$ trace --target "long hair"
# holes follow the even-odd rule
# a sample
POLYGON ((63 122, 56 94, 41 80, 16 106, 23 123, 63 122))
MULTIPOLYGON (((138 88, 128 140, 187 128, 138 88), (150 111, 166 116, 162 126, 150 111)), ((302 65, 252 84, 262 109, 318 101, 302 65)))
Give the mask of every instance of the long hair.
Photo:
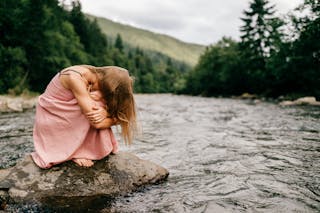
POLYGON ((107 106, 108 115, 112 118, 116 118, 118 122, 121 127, 121 135, 124 140, 125 144, 131 144, 134 136, 137 130, 136 112, 136 108, 133 93, 133 78, 129 74, 127 70, 123 68, 115 66, 111 66, 99 67, 87 66, 90 70, 96 73, 99 80, 99 87, 107 106))

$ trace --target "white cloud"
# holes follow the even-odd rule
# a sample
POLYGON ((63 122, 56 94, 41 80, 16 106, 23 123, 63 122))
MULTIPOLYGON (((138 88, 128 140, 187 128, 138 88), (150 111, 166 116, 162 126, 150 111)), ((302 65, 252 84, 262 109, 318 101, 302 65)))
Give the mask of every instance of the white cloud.
MULTIPOLYGON (((113 20, 156 32, 170 35, 184 41, 203 44, 205 45, 216 42, 223 36, 230 36, 236 39, 239 39, 239 26, 242 24, 240 18, 244 9, 248 9, 249 0, 185 0, 154 0, 150 1, 144 0, 110 0, 106 1, 100 0, 80 0, 84 12, 99 16, 105 17, 113 20)), ((270 0, 271 4, 276 4, 276 8, 280 14, 286 13, 304 0, 270 0)))

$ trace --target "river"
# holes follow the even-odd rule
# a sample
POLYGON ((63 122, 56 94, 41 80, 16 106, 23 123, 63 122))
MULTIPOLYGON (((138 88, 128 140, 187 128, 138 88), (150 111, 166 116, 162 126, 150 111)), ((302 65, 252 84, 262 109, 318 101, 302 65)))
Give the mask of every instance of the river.
MULTIPOLYGON (((150 160, 169 169, 170 175, 167 181, 158 185, 150 186, 128 195, 115 199, 111 206, 106 207, 103 212, 235 212, 320 212, 320 107, 300 106, 282 107, 272 102, 254 102, 250 100, 242 100, 223 98, 210 98, 172 95, 168 94, 136 95, 139 118, 143 133, 129 148, 120 143, 120 150, 129 151, 144 159, 150 160)), ((6 168, 12 166, 22 157, 33 150, 32 139, 32 129, 34 114, 34 110, 30 110, 23 113, 0 114, 0 168, 6 168)), ((10 208, 22 212, 28 209, 28 205, 22 206, 10 208)), ((32 206, 33 212, 37 212, 37 207, 32 206)))

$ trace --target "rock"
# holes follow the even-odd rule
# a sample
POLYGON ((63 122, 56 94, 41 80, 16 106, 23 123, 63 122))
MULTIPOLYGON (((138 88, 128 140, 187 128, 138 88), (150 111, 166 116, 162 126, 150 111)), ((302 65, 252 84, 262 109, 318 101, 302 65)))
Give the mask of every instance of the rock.
POLYGON ((9 111, 22 112, 23 110, 22 104, 22 100, 18 99, 9 99, 7 102, 7 106, 9 111))
POLYGON ((95 162, 94 166, 90 168, 83 168, 70 161, 53 167, 50 169, 41 169, 35 165, 30 156, 26 156, 23 160, 13 167, 8 169, 0 170, 0 196, 1 206, 5 206, 6 203, 38 203, 43 206, 65 208, 70 207, 75 208, 74 210, 87 208, 99 200, 109 200, 117 196, 126 194, 135 190, 142 186, 159 182, 165 180, 169 174, 166 169, 149 161, 143 160, 130 153, 124 152, 120 152, 114 155, 110 155, 103 159, 95 162))
POLYGON ((284 106, 291 106, 295 105, 293 101, 281 101, 279 104, 279 105, 284 106))
POLYGON ((263 102, 262 101, 258 99, 256 99, 252 102, 255 104, 259 104, 263 102))
POLYGON ((243 94, 238 97, 238 98, 243 99, 254 99, 258 98, 257 95, 248 93, 243 93, 243 94))
POLYGON ((25 111, 25 109, 30 109, 35 107, 37 102, 38 97, 37 99, 37 97, 29 99, 24 99, 22 102, 22 107, 25 111))
POLYGON ((18 96, 14 96, 2 95, 4 96, 0 96, 0 112, 21 112, 24 110, 34 108, 36 104, 38 97, 30 97, 18 96))
POLYGON ((300 105, 316 105, 320 104, 320 102, 317 102, 315 97, 304 97, 300 98, 294 101, 295 104, 300 105))
POLYGON ((320 106, 320 102, 315 100, 317 99, 314 97, 303 97, 298 99, 297 99, 293 101, 283 101, 279 103, 281 106, 285 106, 302 105, 307 105, 320 106))
POLYGON ((5 112, 7 109, 7 104, 6 100, 2 99, 0 99, 0 112, 5 112))

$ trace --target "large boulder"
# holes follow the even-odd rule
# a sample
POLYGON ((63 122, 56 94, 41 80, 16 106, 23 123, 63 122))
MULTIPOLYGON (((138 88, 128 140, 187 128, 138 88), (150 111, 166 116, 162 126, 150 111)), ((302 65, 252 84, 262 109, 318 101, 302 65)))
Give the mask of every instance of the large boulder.
POLYGON ((0 170, 0 202, 3 209, 6 203, 38 203, 45 206, 52 207, 59 206, 59 208, 70 207, 75 208, 75 210, 88 208, 101 200, 104 202, 117 196, 126 194, 135 190, 144 185, 157 183, 166 179, 169 174, 166 169, 149 161, 143 160, 130 153, 124 152, 120 152, 116 154, 107 156, 104 160, 96 161, 93 167, 87 168, 81 167, 70 161, 53 167, 50 169, 41 169, 35 165, 30 156, 27 156, 15 166, 11 168, 0 170))

